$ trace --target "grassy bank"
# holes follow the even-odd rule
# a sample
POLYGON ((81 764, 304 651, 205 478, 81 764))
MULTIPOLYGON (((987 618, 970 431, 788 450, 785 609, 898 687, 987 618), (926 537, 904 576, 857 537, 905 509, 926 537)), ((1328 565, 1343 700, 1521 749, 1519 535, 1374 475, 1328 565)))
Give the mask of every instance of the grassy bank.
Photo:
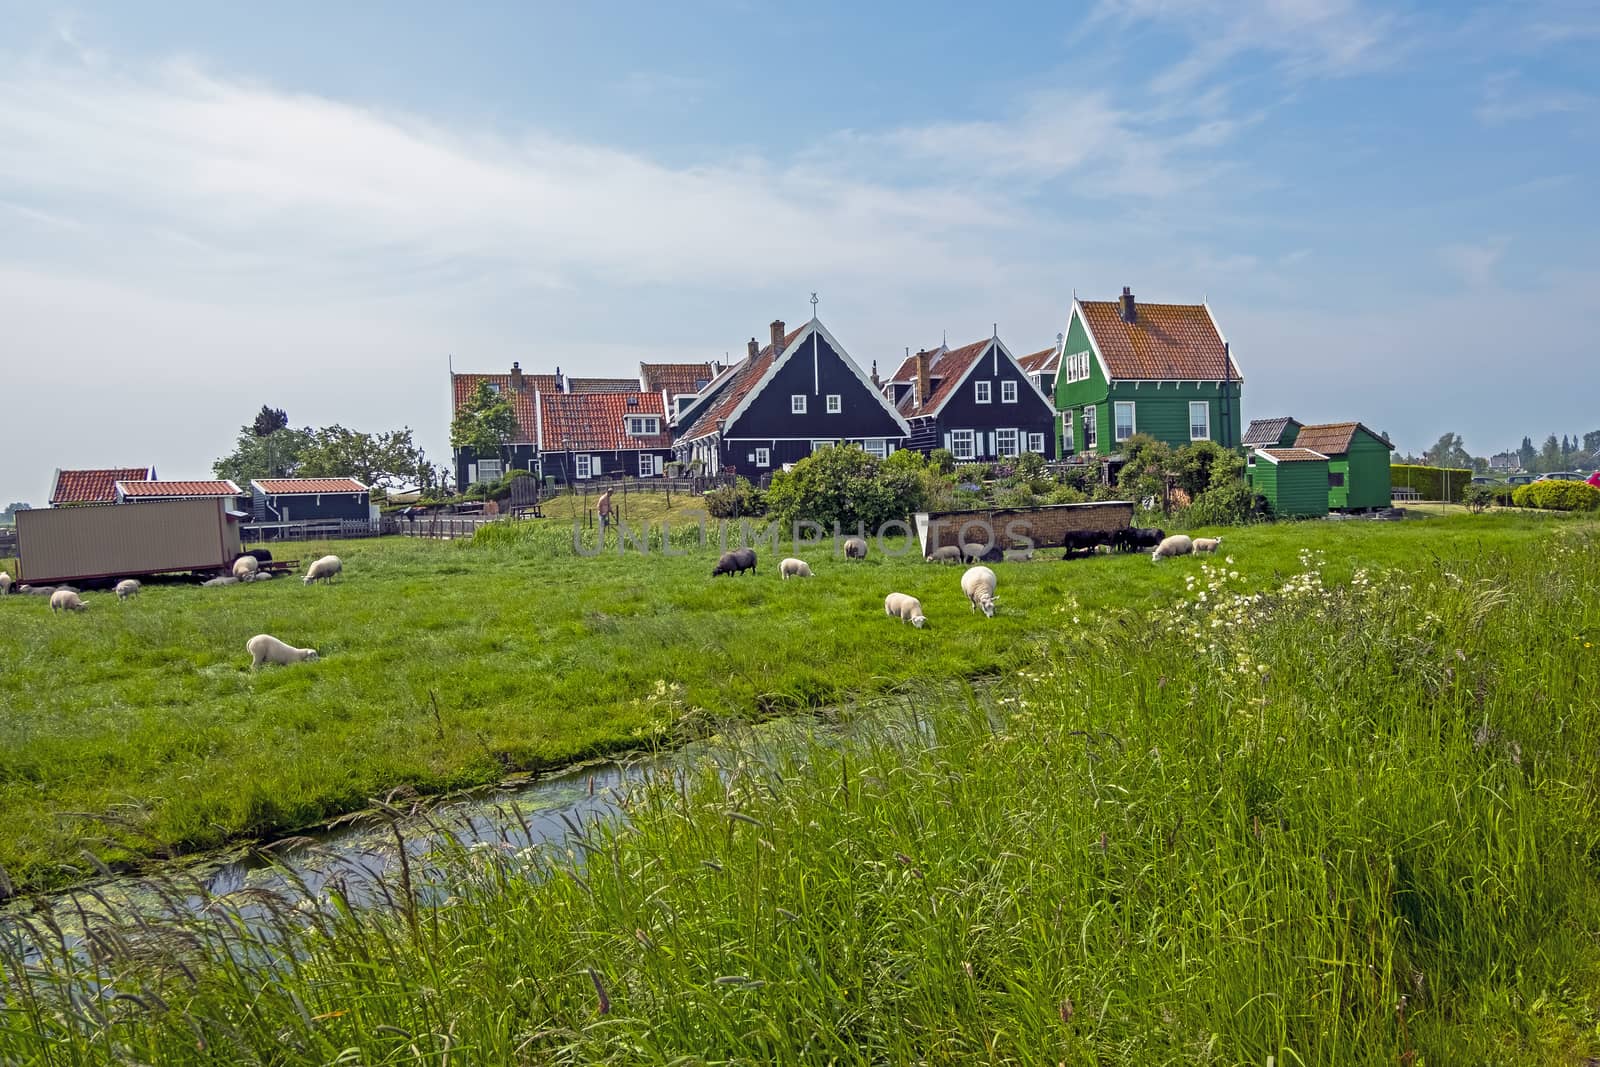
POLYGON ((1234 566, 1071 568, 1072 582, 1159 583, 1162 605, 1053 635, 982 697, 916 702, 848 745, 750 757, 743 772, 662 781, 635 799, 631 826, 593 829, 570 856, 473 851, 455 857, 448 901, 414 911, 402 886, 387 914, 282 912, 280 932, 298 951, 251 954, 237 931, 104 939, 95 974, 132 998, 58 1009, 46 974, 22 986, 15 962, 0 1058, 25 1062, 247 1062, 862 1063, 1581 1063, 1600 1052, 1599 717, 1595 713, 1600 616, 1594 526, 1561 523, 1533 542, 1464 539, 1431 555, 1410 528, 1304 526, 1342 542, 1302 556, 1278 530, 1263 531, 1234 566), (1411 562, 1388 570, 1358 560, 1403 549, 1411 562))
MULTIPOLYGON (((973 615, 958 589, 959 570, 879 557, 852 563, 814 558, 815 580, 780 583, 769 559, 758 576, 711 580, 709 555, 575 557, 569 525, 554 519, 468 544, 389 540, 297 546, 306 559, 334 550, 347 561, 344 580, 326 588, 285 581, 222 589, 153 586, 132 603, 93 593, 83 615, 54 617, 38 598, 0 600, 0 844, 0 865, 23 888, 62 884, 91 869, 85 851, 111 862, 204 849, 242 836, 269 835, 348 811, 400 784, 434 792, 495 780, 510 770, 549 767, 594 754, 674 739, 710 719, 776 714, 842 702, 912 683, 968 678, 1013 669, 1048 645, 1070 654, 1076 634, 1093 634, 1106 612, 1170 604, 1199 565, 1193 559, 1155 566, 1143 556, 1000 565, 1002 610, 992 622, 973 615), (321 650, 321 663, 250 673, 243 643, 258 631, 321 650), (894 588, 920 596, 932 624, 920 633, 883 617, 882 596, 894 588)), ((1265 585, 1297 568, 1301 544, 1324 546, 1334 576, 1352 568, 1468 557, 1487 549, 1535 552, 1552 523, 1511 515, 1402 524, 1326 523, 1241 530, 1224 541, 1247 585, 1265 585)))

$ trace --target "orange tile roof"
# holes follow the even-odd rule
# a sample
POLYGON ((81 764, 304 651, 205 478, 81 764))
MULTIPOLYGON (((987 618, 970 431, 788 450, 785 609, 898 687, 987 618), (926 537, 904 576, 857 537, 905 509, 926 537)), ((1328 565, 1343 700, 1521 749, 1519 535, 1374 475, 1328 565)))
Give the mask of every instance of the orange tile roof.
POLYGON ((934 414, 953 393, 962 377, 989 347, 992 338, 930 354, 929 368, 930 382, 934 379, 938 380, 926 402, 920 409, 915 404, 915 389, 907 391, 898 407, 903 416, 910 417, 934 414))
MULTIPOLYGON (((684 429, 683 440, 699 439, 716 432, 717 421, 728 417, 739 405, 773 364, 778 354, 770 343, 754 356, 747 358, 736 367, 728 381, 719 391, 715 399, 684 429)), ((783 338, 782 350, 787 350, 806 327, 802 326, 790 332, 783 338)))
POLYGON ((452 416, 459 411, 475 392, 480 381, 486 381, 499 387, 500 394, 510 399, 519 424, 519 433, 514 443, 526 443, 534 441, 534 393, 540 391, 548 394, 556 392, 557 380, 554 374, 524 374, 524 389, 519 392, 513 390, 511 374, 478 374, 458 373, 452 375, 452 393, 453 397, 452 416))
POLYGON ((1357 430, 1364 431, 1378 441, 1384 440, 1381 436, 1357 421, 1344 423, 1306 425, 1301 428, 1295 442, 1296 448, 1308 448, 1331 456, 1348 452, 1357 430))
POLYGON ((1184 305, 1136 303, 1135 323, 1125 323, 1120 316, 1119 301, 1080 301, 1083 317, 1113 379, 1221 381, 1227 365, 1234 380, 1242 380, 1236 364, 1225 358, 1224 342, 1204 305, 1184 305))
POLYGON ((258 486, 265 492, 272 495, 316 494, 327 493, 365 493, 369 488, 353 478, 304 478, 302 479, 257 479, 252 481, 252 486, 258 486))
POLYGON ((649 391, 665 391, 672 395, 697 393, 709 383, 713 376, 710 362, 696 363, 641 363, 640 368, 644 386, 649 391))
POLYGON ((1289 448, 1262 448, 1257 450, 1258 454, 1266 455, 1279 462, 1303 462, 1324 461, 1328 459, 1327 455, 1315 450, 1299 447, 1289 448))
POLYGON ((566 451, 603 451, 670 448, 672 443, 661 395, 657 392, 640 392, 636 390, 630 393, 610 393, 540 394, 539 403, 542 425, 542 450, 547 452, 566 451), (648 416, 657 418, 660 429, 656 434, 638 436, 627 433, 625 420, 631 416, 648 416))
POLYGON ((159 497, 238 496, 242 490, 231 480, 162 481, 154 480, 121 480, 115 484, 124 497, 159 497))
POLYGON ((1029 374, 1042 373, 1048 373, 1057 369, 1060 352, 1059 346, 1054 346, 1018 358, 1019 365, 1029 374))
MULTIPOLYGON (((916 353, 905 357, 894 373, 887 379, 885 383, 904 382, 911 382, 915 380, 915 369, 916 353)), ((930 371, 939 356, 948 350, 948 345, 942 344, 935 347, 923 350, 930 358, 930 371)))
POLYGON ((116 498, 116 483, 125 480, 146 480, 154 477, 155 469, 146 467, 79 470, 59 470, 49 503, 53 506, 65 504, 98 503, 113 503, 116 498))
POLYGON ((630 378, 587 378, 567 377, 565 381, 565 392, 574 394, 585 393, 624 393, 637 392, 639 388, 639 380, 630 378))

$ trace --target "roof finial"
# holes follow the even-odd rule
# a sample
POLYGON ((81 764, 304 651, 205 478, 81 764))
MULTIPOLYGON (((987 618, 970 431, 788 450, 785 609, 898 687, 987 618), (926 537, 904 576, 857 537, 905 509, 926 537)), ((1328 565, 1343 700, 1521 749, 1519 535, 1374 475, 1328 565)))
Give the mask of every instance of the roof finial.
POLYGON ((997 322, 992 324, 992 337, 997 338, 998 335, 997 322))
POLYGON ((947 347, 947 330, 942 330, 941 347, 947 347))
POLYGON ((816 310, 819 300, 816 292, 813 291, 810 298, 810 302, 813 307, 813 320, 817 318, 816 310))

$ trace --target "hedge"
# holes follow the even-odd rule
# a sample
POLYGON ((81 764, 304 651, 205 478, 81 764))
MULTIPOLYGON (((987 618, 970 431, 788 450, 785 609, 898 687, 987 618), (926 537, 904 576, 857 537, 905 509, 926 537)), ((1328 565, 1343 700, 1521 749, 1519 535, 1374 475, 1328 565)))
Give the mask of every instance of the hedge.
POLYGON ((1461 503, 1463 492, 1473 476, 1473 470, 1467 469, 1398 464, 1391 466, 1391 488, 1409 487, 1418 491, 1425 500, 1447 500, 1461 503))
POLYGON ((1567 511, 1600 509, 1600 490, 1583 482, 1556 480, 1532 483, 1517 487, 1513 494, 1513 502, 1520 507, 1567 511))

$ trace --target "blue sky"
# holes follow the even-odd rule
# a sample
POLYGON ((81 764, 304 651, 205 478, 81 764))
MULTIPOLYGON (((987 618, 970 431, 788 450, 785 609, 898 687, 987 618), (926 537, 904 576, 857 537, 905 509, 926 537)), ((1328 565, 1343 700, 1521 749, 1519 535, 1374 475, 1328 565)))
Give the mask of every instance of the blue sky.
POLYGON ((1246 415, 1362 419, 1417 451, 1451 429, 1482 453, 1546 434, 1600 429, 1600 275, 1594 195, 1600 165, 1600 4, 1542 0, 1517 5, 1370 4, 1355 0, 1133 0, 1008 6, 1004 18, 972 4, 844 4, 554 5, 294 4, 28 4, 0 0, 0 383, 0 499, 44 500, 54 467, 154 463, 164 477, 200 476, 262 402, 286 408, 295 424, 413 428, 435 459, 447 457, 447 359, 459 369, 560 366, 569 373, 632 373, 639 360, 720 358, 775 319, 803 320, 815 289, 823 319, 863 366, 948 335, 953 344, 998 330, 1017 353, 1045 347, 1063 327, 1071 293, 1108 299, 1128 284, 1146 301, 1210 301, 1246 375, 1246 415))

